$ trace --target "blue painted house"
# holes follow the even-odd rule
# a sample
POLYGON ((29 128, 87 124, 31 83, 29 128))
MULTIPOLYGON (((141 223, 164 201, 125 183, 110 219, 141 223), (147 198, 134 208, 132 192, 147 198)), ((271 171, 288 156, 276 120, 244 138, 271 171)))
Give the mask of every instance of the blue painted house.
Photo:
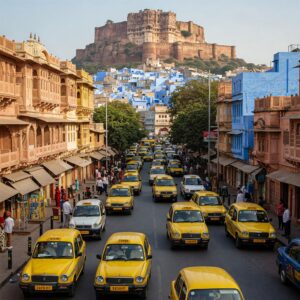
POLYGON ((255 99, 264 97, 269 95, 278 96, 285 96, 294 95, 299 93, 299 69, 295 68, 299 64, 300 56, 300 52, 281 52, 274 55, 273 67, 270 71, 261 73, 251 72, 239 73, 232 81, 232 131, 229 133, 232 134, 231 147, 232 155, 236 158, 246 161, 249 159, 249 153, 253 148, 254 139, 253 124, 254 117, 253 115, 255 99))

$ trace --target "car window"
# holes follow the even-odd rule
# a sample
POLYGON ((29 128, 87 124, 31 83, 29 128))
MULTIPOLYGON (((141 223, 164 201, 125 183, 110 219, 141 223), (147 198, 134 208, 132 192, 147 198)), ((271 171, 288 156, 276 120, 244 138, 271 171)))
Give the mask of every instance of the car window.
POLYGON ((217 206, 222 204, 222 202, 220 198, 221 197, 213 196, 201 196, 199 199, 199 205, 204 206, 208 205, 211 206, 217 206))
POLYGON ((48 242, 38 242, 34 250, 32 258, 44 259, 53 258, 73 258, 73 250, 72 243, 70 242, 50 241, 48 242))
POLYGON ((142 261, 146 258, 144 258, 144 253, 143 246, 138 244, 110 244, 106 246, 106 247, 104 255, 104 260, 109 261, 142 261))
POLYGON ((233 211, 232 220, 236 221, 237 219, 237 211, 234 209, 233 211))
POLYGON ((201 183, 201 182, 200 178, 186 178, 185 180, 185 184, 188 185, 200 185, 201 183))
POLYGON ((80 247, 79 246, 76 238, 75 237, 74 244, 75 252, 75 256, 77 256, 80 251, 80 247))
POLYGON ((73 214, 74 217, 91 217, 100 216, 100 212, 99 207, 98 205, 80 205, 76 206, 74 211, 73 214))
POLYGON ((186 298, 187 293, 187 289, 185 284, 183 281, 183 285, 181 291, 179 300, 185 300, 186 298))
POLYGON ((233 217, 234 209, 234 207, 232 207, 229 209, 229 213, 230 217, 233 217))
POLYGON ((288 252, 289 256, 293 259, 298 263, 300 263, 300 245, 294 245, 290 247, 288 252))
POLYGON ((118 196, 123 197, 121 196, 127 197, 125 196, 130 196, 130 190, 127 188, 115 188, 111 190, 110 196, 118 196))
POLYGON ((176 223, 193 223, 202 222, 204 221, 202 215, 200 211, 194 210, 178 210, 174 212, 173 218, 173 222, 176 223))
POLYGON ((77 239, 77 242, 80 250, 82 248, 83 242, 81 235, 78 235, 76 239, 77 239))
POLYGON ((239 222, 256 222, 265 223, 269 222, 269 219, 265 211, 259 210, 241 210, 239 213, 238 218, 239 222))
POLYGON ((181 276, 180 274, 177 278, 177 279, 175 283, 175 290, 178 297, 179 295, 181 290, 182 284, 183 286, 183 281, 181 276))
POLYGON ((149 252, 149 243, 146 237, 145 241, 144 246, 146 254, 147 256, 149 252))

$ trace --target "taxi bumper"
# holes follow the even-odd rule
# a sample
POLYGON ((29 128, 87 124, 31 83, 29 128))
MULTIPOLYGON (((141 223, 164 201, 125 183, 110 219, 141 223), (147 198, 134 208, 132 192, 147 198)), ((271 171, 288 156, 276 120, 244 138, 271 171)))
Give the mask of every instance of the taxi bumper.
POLYGON ((171 239, 171 242, 173 246, 207 246, 209 242, 209 239, 194 238, 190 239, 186 239, 180 238, 182 239, 171 239))
POLYGON ((127 213, 131 211, 132 209, 132 207, 130 206, 115 206, 117 207, 111 206, 106 206, 105 208, 107 213, 109 214, 118 213, 127 213))
POLYGON ((113 290, 111 288, 112 286, 110 285, 105 285, 97 286, 99 285, 94 285, 95 293, 96 291, 96 296, 111 294, 139 294, 143 292, 144 292, 147 287, 147 285, 139 286, 132 285, 120 286, 114 286, 115 287, 119 287, 120 289, 119 291, 113 290))
POLYGON ((20 281, 19 286, 24 292, 29 292, 27 293, 33 294, 38 293, 36 294, 45 293, 59 293, 64 292, 68 293, 72 289, 73 285, 73 283, 64 284, 62 283, 46 283, 48 284, 42 283, 25 283, 21 282, 20 281))
POLYGON ((251 245, 265 245, 271 247, 269 246, 274 246, 276 242, 276 239, 274 238, 246 238, 240 237, 240 241, 244 244, 251 245))

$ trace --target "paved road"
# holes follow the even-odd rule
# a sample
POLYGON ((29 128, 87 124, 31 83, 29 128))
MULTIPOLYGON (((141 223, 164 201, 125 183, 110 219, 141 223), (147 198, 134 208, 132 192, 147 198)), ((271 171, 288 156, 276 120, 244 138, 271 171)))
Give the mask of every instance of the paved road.
MULTIPOLYGON (((97 253, 101 253, 106 239, 112 233, 118 231, 140 231, 147 234, 153 248, 153 266, 148 298, 150 300, 167 300, 171 280, 175 278, 181 268, 189 266, 199 265, 218 266, 226 269, 237 281, 241 287, 247 300, 294 300, 299 299, 299 290, 291 286, 284 286, 280 283, 275 264, 275 253, 262 249, 247 249, 237 250, 232 240, 225 237, 223 225, 209 225, 211 240, 208 250, 194 249, 188 249, 170 250, 170 246, 166 237, 165 222, 169 204, 152 202, 151 193, 151 188, 148 184, 148 173, 149 165, 146 164, 142 172, 143 184, 142 196, 136 197, 134 213, 130 216, 109 216, 105 232, 102 241, 87 241, 88 247, 88 255, 85 274, 82 276, 74 299, 95 299, 93 283, 94 276, 98 261, 95 257, 97 253)), ((0 292, 0 300, 13 300, 24 299, 16 283, 8 283, 0 292)), ((62 295, 53 297, 31 297, 38 300, 47 299, 61 299, 62 295)), ((133 297, 107 297, 106 299, 133 299, 133 297)))

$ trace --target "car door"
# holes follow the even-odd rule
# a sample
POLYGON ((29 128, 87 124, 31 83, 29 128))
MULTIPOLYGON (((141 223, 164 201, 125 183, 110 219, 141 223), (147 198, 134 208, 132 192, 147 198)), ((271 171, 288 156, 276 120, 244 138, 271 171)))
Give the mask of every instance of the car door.
POLYGON ((82 269, 83 265, 82 261, 83 253, 82 256, 79 256, 80 251, 79 236, 81 235, 77 235, 74 240, 75 258, 75 270, 76 278, 77 280, 79 276, 82 269))
POLYGON ((184 191, 185 179, 185 178, 183 178, 183 179, 180 186, 180 191, 183 195, 184 191))
POLYGON ((237 236, 236 235, 237 230, 238 232, 238 214, 236 209, 234 207, 233 209, 233 214, 230 221, 230 230, 232 231, 230 231, 233 237, 237 236))
POLYGON ((176 280, 174 284, 172 284, 171 289, 171 294, 170 296, 171 300, 179 300, 179 299, 184 281, 183 280, 181 275, 180 273, 176 280))
POLYGON ((227 228, 227 230, 231 235, 232 233, 232 223, 231 225, 234 209, 234 208, 235 207, 231 206, 225 216, 225 224, 227 228))
POLYGON ((300 281, 300 245, 295 244, 297 243, 293 243, 287 248, 286 255, 286 273, 289 280, 299 285, 300 281))
POLYGON ((100 206, 101 222, 101 228, 103 229, 105 227, 106 221, 106 212, 105 207, 101 201, 100 206))
POLYGON ((167 225, 166 223, 167 230, 169 237, 171 237, 172 225, 173 209, 171 206, 167 215, 167 225))
POLYGON ((152 262, 152 258, 148 258, 146 257, 152 256, 152 251, 151 247, 147 238, 145 238, 144 246, 146 258, 148 261, 147 271, 147 275, 150 276, 151 272, 152 262))
POLYGON ((198 198, 196 194, 192 194, 194 195, 192 196, 191 201, 197 204, 198 206, 199 204, 198 203, 198 199, 196 198, 198 198))

